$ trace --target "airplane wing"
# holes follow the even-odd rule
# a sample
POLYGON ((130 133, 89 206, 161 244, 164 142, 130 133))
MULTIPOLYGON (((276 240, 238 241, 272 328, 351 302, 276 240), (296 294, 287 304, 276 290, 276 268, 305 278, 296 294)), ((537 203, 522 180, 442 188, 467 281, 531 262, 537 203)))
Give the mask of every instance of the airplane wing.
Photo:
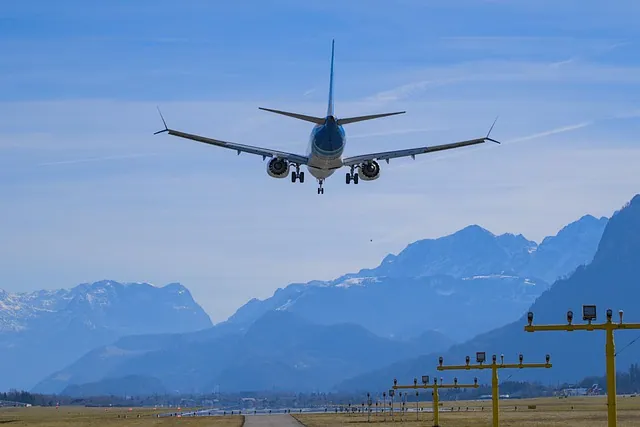
POLYGON ((160 114, 166 129, 164 129, 154 133, 155 134, 166 132, 170 135, 176 136, 187 139, 237 151, 238 155, 243 152, 262 156, 263 160, 269 157, 276 157, 284 159, 292 163, 300 165, 306 165, 308 161, 308 157, 301 155, 260 147, 229 142, 201 136, 180 131, 168 128, 161 113, 160 114))
POLYGON ((388 162, 391 158, 410 157, 415 158, 416 155, 440 151, 479 144, 488 141, 499 143, 499 142, 488 137, 484 137, 475 139, 440 145, 422 147, 400 150, 381 152, 362 155, 345 158, 343 161, 343 166, 351 166, 360 164, 367 161, 376 160, 384 160, 388 162))

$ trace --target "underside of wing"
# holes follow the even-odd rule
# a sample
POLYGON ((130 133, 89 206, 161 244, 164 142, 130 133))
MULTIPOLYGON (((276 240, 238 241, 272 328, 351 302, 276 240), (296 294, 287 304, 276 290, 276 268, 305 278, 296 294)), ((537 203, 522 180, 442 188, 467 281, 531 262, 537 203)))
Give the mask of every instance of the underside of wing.
POLYGON ((292 163, 300 165, 307 165, 308 159, 306 156, 260 147, 229 142, 201 136, 166 128, 165 131, 170 135, 192 140, 203 143, 229 149, 237 151, 239 153, 248 153, 262 156, 264 159, 274 157, 285 159, 292 163))
POLYGON ((440 145, 422 147, 400 150, 381 152, 362 155, 345 158, 343 161, 343 166, 351 166, 360 164, 364 162, 375 160, 385 160, 388 162, 390 159, 404 157, 410 157, 415 158, 416 155, 447 150, 457 148, 479 144, 489 141, 498 142, 487 137, 475 139, 440 145))

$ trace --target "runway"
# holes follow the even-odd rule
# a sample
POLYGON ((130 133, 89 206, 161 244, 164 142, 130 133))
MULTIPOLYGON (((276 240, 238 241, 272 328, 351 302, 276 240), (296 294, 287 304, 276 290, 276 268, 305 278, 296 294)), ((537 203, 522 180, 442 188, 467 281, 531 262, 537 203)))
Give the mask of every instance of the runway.
POLYGON ((248 427, 299 427, 303 425, 290 415, 286 414, 279 414, 275 415, 251 415, 245 416, 245 421, 244 425, 248 427))

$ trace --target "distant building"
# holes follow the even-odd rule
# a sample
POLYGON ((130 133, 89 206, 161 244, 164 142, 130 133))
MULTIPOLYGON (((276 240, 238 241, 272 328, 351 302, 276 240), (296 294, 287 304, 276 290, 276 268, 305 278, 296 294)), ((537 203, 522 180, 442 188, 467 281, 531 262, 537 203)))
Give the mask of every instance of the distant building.
POLYGON ((590 388, 582 387, 576 387, 566 388, 561 390, 557 394, 564 397, 575 396, 586 396, 599 395, 602 390, 597 384, 593 384, 590 388))
POLYGON ((576 396, 586 396, 589 389, 582 387, 578 388, 566 388, 561 390, 560 395, 565 397, 576 396))
MULTIPOLYGON (((486 394, 488 395, 482 395, 477 399, 482 400, 490 400, 492 399, 492 395, 486 394)), ((508 394, 501 394, 500 396, 499 394, 499 399, 506 399, 510 398, 510 395, 508 394)))

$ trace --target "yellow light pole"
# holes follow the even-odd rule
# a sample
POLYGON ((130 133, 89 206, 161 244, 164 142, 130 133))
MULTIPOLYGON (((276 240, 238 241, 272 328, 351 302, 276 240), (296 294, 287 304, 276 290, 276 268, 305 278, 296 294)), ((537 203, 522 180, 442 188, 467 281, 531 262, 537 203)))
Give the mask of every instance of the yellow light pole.
POLYGON ((583 320, 589 322, 586 324, 573 324, 573 313, 570 309, 567 313, 567 324, 563 325, 532 325, 533 321, 533 312, 528 312, 528 325, 524 328, 526 332, 545 331, 569 331, 584 330, 589 331, 600 330, 604 330, 606 334, 605 351, 606 361, 607 395, 608 427, 616 427, 617 423, 615 351, 614 338, 614 331, 621 329, 640 329, 640 323, 623 323, 623 311, 619 310, 619 323, 612 323, 612 317, 613 313, 611 309, 606 309, 606 322, 599 324, 592 323, 596 318, 596 305, 582 305, 583 316, 583 320))
POLYGON ((505 364, 503 355, 500 356, 500 362, 498 365, 496 355, 492 355, 492 364, 484 364, 486 356, 486 352, 476 352, 476 365, 471 365, 469 356, 466 356, 466 365, 455 365, 443 366, 443 358, 439 357, 439 365, 436 369, 440 371, 451 370, 480 370, 491 369, 492 373, 492 409, 493 427, 499 427, 499 392, 498 369, 504 369, 542 368, 551 368, 550 357, 547 353, 546 358, 546 363, 531 363, 527 364, 523 363, 523 355, 519 354, 519 363, 515 364, 505 364))
POLYGON ((397 385, 397 379, 394 379, 394 385, 392 390, 401 389, 432 389, 433 401, 433 427, 440 427, 439 420, 439 396, 438 389, 478 388, 479 386, 477 383, 477 378, 474 379, 474 384, 457 384, 457 378, 454 378, 454 384, 442 384, 442 379, 439 385, 437 378, 434 378, 433 384, 429 384, 429 376, 422 376, 422 385, 417 384, 417 379, 414 378, 414 385, 397 385))

